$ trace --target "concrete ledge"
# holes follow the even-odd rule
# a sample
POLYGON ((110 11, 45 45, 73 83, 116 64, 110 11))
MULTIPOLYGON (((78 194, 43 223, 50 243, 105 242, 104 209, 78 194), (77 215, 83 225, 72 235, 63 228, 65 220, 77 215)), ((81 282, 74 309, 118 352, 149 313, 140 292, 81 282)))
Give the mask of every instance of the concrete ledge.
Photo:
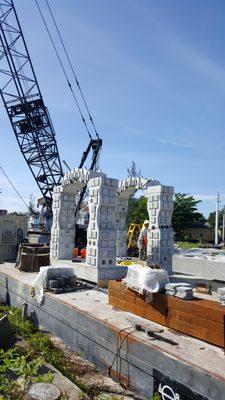
POLYGON ((80 279, 86 280, 90 282, 96 283, 97 286, 107 288, 109 279, 120 279, 126 276, 127 272, 127 266, 116 266, 108 268, 109 267, 96 268, 98 267, 93 267, 82 262, 78 263, 67 260, 56 260, 52 259, 52 265, 66 265, 74 268, 77 276, 80 279))
MULTIPOLYGON (((169 379, 171 387, 177 388, 177 393, 182 390, 186 390, 184 399, 192 398, 194 400, 216 400, 224 398, 225 386, 224 354, 223 350, 203 342, 175 332, 165 328, 161 340, 151 340, 140 332, 134 332, 134 322, 149 324, 149 321, 129 313, 118 310, 109 305, 107 295, 95 290, 55 295, 47 292, 42 306, 29 296, 29 291, 32 281, 36 275, 31 273, 22 273, 9 265, 0 266, 0 299, 5 300, 13 306, 21 307, 24 302, 28 304, 28 313, 32 312, 37 324, 42 326, 63 340, 75 350, 81 352, 88 359, 97 365, 104 372, 112 365, 112 375, 142 395, 150 398, 163 380, 169 379)), ((150 323, 152 327, 161 327, 157 324, 150 323)))
POLYGON ((225 261, 217 261, 192 257, 187 257, 180 255, 173 255, 173 272, 178 273, 186 274, 201 277, 206 279, 223 281, 225 282, 225 261))

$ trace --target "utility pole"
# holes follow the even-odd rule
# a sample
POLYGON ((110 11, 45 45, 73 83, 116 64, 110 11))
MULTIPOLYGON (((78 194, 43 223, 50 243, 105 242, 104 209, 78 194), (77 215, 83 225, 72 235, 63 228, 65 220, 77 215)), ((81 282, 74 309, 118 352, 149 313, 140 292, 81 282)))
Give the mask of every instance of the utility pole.
POLYGON ((216 198, 216 204, 215 221, 215 245, 218 245, 218 224, 219 208, 220 196, 218 192, 217 191, 216 198))
POLYGON ((225 233, 225 207, 224 205, 223 214, 223 218, 222 233, 222 242, 224 245, 225 233))

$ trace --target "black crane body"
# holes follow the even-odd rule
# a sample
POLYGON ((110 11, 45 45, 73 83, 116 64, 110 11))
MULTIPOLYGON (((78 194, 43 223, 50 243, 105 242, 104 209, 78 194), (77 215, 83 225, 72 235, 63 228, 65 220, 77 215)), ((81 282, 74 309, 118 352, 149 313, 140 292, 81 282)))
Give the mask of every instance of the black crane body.
MULTIPOLYGON (((27 47, 14 4, 12 0, 0 0, 0 93, 20 149, 43 196, 47 205, 51 208, 53 191, 53 187, 60 184, 63 173, 62 167, 57 145, 54 128, 49 115, 47 108, 44 103, 42 96, 27 47)), ((92 139, 81 157, 80 167, 82 167, 87 159, 91 150, 93 154, 90 170, 95 168, 100 150, 102 145, 102 139, 92 139)), ((77 207, 78 208, 82 200, 84 193, 80 197, 77 207)))

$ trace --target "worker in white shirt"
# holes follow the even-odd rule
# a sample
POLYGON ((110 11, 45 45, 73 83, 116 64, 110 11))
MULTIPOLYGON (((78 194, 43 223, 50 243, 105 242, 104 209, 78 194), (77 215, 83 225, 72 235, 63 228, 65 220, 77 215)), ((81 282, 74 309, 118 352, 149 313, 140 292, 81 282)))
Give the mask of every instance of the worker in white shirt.
POLYGON ((139 259, 145 261, 147 258, 147 235, 149 228, 149 221, 147 220, 145 220, 142 226, 138 240, 139 255, 139 259))

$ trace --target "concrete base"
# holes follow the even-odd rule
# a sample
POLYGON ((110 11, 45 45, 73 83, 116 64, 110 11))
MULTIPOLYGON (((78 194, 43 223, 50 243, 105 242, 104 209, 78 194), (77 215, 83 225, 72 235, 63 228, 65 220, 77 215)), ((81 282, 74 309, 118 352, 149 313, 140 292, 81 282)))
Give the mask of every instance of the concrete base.
POLYGON ((55 265, 59 266, 60 265, 66 265, 74 268, 76 274, 78 278, 94 283, 96 283, 98 287, 108 287, 108 281, 111 279, 120 279, 126 276, 127 272, 127 266, 116 266, 108 268, 104 267, 105 268, 99 268, 93 267, 82 262, 80 263, 73 262, 69 260, 58 260, 52 259, 51 262, 53 266, 55 265))
POLYGON ((20 272, 10 264, 0 265, 0 299, 6 301, 12 306, 21 307, 24 302, 28 305, 28 313, 32 312, 37 324, 42 326, 63 340, 76 351, 82 352, 85 357, 97 365, 101 370, 106 372, 110 366, 111 375, 140 394, 149 398, 159 389, 163 391, 169 386, 173 393, 178 393, 181 399, 206 400, 213 400, 224 399, 225 387, 225 371, 224 366, 225 358, 223 350, 196 339, 181 334, 163 327, 164 331, 156 341, 146 337, 144 333, 134 331, 134 323, 150 324, 152 328, 162 327, 157 324, 123 311, 114 308, 108 304, 108 296, 104 293, 93 290, 56 295, 50 293, 46 293, 43 305, 38 304, 28 293, 36 274, 20 272))
POLYGON ((225 282, 225 261, 217 261, 211 260, 185 256, 181 255, 173 255, 173 273, 179 273, 191 275, 211 280, 216 280, 225 282))

